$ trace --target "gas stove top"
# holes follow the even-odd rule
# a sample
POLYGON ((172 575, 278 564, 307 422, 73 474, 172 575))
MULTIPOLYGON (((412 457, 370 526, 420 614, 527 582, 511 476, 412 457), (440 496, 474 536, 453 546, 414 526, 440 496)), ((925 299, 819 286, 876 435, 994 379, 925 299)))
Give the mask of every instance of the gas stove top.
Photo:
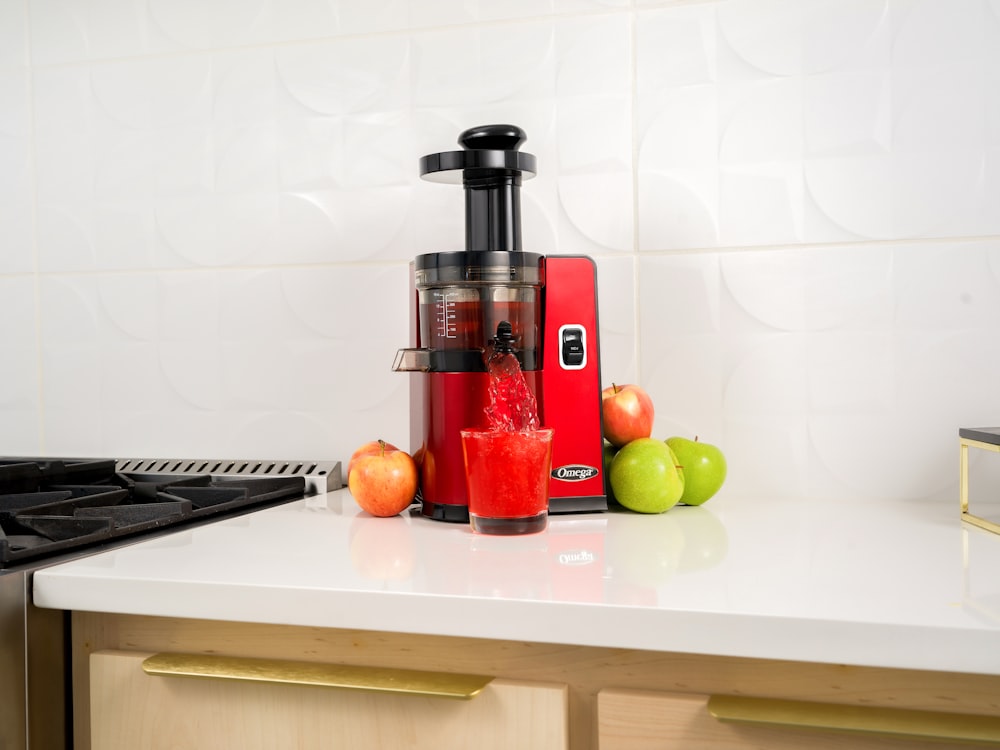
POLYGON ((157 529, 182 525, 285 502, 339 487, 341 483, 339 462, 314 462, 20 458, 0 458, 0 569, 117 539, 138 535, 157 529))

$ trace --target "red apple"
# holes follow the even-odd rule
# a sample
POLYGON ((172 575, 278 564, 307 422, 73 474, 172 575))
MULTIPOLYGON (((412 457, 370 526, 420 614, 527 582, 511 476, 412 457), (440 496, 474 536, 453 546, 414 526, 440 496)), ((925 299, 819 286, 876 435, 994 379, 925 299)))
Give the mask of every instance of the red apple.
POLYGON ((418 483, 418 475, 415 461, 407 452, 393 448, 380 439, 380 452, 371 454, 363 454, 357 458, 348 473, 348 487, 354 499, 362 509, 376 516, 385 517, 398 515, 411 504, 416 494, 418 483))
POLYGON ((654 417, 654 410, 651 398, 640 386, 629 384, 619 386, 614 384, 602 391, 602 405, 604 437, 614 446, 620 448, 633 440, 651 437, 654 417))
POLYGON ((348 463, 347 472, 348 477, 357 459, 365 455, 374 455, 382 453, 384 444, 384 450, 399 450, 396 446, 390 443, 379 440, 375 440, 366 443, 354 451, 348 463))

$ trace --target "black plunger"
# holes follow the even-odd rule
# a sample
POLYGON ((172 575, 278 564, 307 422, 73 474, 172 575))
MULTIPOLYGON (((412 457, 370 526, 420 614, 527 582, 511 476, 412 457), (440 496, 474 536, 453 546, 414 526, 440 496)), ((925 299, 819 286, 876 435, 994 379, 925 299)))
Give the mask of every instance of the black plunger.
POLYGON ((471 128, 461 133, 458 141, 464 150, 434 153, 420 159, 420 176, 433 181, 454 181, 449 174, 460 169, 465 193, 466 251, 502 251, 521 252, 520 187, 522 176, 533 177, 537 169, 534 155, 518 151, 527 137, 521 128, 512 125, 494 124, 471 128))

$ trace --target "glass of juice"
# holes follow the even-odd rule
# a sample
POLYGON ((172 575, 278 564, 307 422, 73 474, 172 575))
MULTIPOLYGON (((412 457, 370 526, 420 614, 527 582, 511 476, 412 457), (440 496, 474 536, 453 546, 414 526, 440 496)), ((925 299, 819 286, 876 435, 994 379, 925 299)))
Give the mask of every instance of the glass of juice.
POLYGON ((523 432, 496 431, 485 429, 467 429, 461 431, 465 463, 470 522, 474 532, 499 535, 529 534, 544 531, 547 521, 553 428, 542 428, 523 432))

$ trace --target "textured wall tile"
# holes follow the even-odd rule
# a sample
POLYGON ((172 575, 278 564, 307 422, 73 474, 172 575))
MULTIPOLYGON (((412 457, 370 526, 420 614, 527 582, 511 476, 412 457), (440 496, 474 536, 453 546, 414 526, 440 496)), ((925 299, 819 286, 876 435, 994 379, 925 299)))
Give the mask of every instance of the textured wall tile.
POLYGON ((799 76, 869 64, 873 53, 872 40, 878 36, 890 3, 886 0, 844 0, 839 2, 782 0, 738 0, 718 3, 721 62, 725 69, 724 77, 799 76))
POLYGON ((888 247, 873 246, 861 248, 786 250, 763 253, 733 253, 722 256, 723 279, 727 293, 738 311, 732 318, 753 322, 753 327, 787 331, 809 331, 871 329, 883 329, 892 323, 891 295, 893 272, 893 255, 888 247))
POLYGON ((249 0, 238 3, 205 3, 194 0, 146 0, 145 8, 151 21, 164 35, 181 47, 206 49, 237 45, 264 43, 271 40, 268 30, 270 3, 266 0, 249 0))
POLYGON ((725 378, 724 339, 721 320, 722 280, 719 256, 711 254, 639 258, 638 279, 638 297, 640 368, 641 385, 649 391, 657 410, 653 433, 663 439, 672 435, 699 436, 710 442, 724 441, 722 425, 725 378))
POLYGON ((28 92, 28 73, 26 68, 4 68, 0 65, 0 234, 4 242, 4 251, 0 256, 0 272, 25 272, 34 268, 34 239, 31 202, 32 184, 30 151, 30 116, 28 92))
POLYGON ((0 340, 3 344, 3 355, 0 359, 0 383, 4 384, 0 392, 0 442, 6 455, 35 454, 41 449, 39 399, 38 343, 35 337, 36 304, 34 282, 28 277, 0 278, 0 340))
MULTIPOLYGON (((93 279, 88 277, 77 278, 51 277, 40 279, 40 343, 45 451, 57 454, 65 451, 67 455, 101 455, 105 445, 104 409, 105 405, 102 395, 103 358, 115 354, 103 352, 101 347, 99 306, 93 279)), ((150 394, 151 399, 158 398, 155 392, 150 394)))
POLYGON ((42 290, 46 440, 49 450, 87 452, 81 445, 90 440, 90 451, 182 457, 236 452, 257 457, 291 457, 334 458, 351 455, 358 433, 343 426, 363 424, 375 439, 381 432, 397 443, 408 440, 407 377, 390 371, 395 350, 407 343, 407 268, 403 266, 228 272, 213 271, 45 277, 42 290))
POLYGON ((362 425, 373 440, 383 434, 389 441, 404 445, 408 439, 408 377, 390 370, 395 350, 407 343, 408 273, 405 264, 389 267, 352 267, 271 271, 227 277, 221 288, 220 329, 224 410, 240 415, 246 431, 246 451, 254 444, 258 454, 265 448, 272 454, 289 444, 283 437, 304 424, 307 432, 291 438, 291 446, 308 439, 312 458, 349 456, 359 438, 357 427, 346 430, 346 425, 362 425), (311 439, 319 429, 322 440, 311 439))
POLYGON ((478 26, 467 29, 448 29, 417 34, 413 36, 415 69, 413 84, 414 103, 420 107, 446 107, 461 104, 466 106, 483 105, 489 102, 549 97, 554 93, 554 59, 555 29, 551 23, 534 23, 511 26, 478 26))
POLYGON ((712 3, 638 14, 636 22, 636 76, 637 98, 639 248, 713 247, 719 244, 719 151, 720 123, 716 65, 716 8, 712 3))
POLYGON ((628 7, 630 0, 512 0, 503 3, 477 2, 466 0, 423 0, 409 3, 409 22, 412 27, 436 26, 519 19, 527 19, 555 14, 567 14, 628 7))
POLYGON ((8 67, 25 67, 28 63, 28 36, 27 15, 25 5, 21 0, 1 0, 0 5, 0 69, 8 67))
POLYGON ((628 24, 623 16, 609 33, 607 24, 589 20, 420 35, 343 39, 304 45, 96 63, 83 67, 40 69, 36 74, 41 268, 54 271, 317 262, 364 259, 404 260, 423 250, 439 250, 444 235, 460 246, 462 235, 461 193, 422 188, 417 195, 413 110, 447 112, 447 137, 433 148, 450 149, 460 129, 484 122, 510 120, 524 125, 546 171, 525 191, 524 230, 540 251, 626 250, 632 245, 628 24), (480 60, 472 69, 454 65, 455 58, 480 60), (480 58, 480 46, 498 53, 480 58))
POLYGON ((643 258, 640 267, 642 377, 658 405, 657 432, 714 434, 732 456, 732 478, 749 492, 791 496, 836 496, 838 492, 859 496, 910 498, 939 497, 954 489, 954 442, 958 427, 988 422, 1000 409, 1000 398, 992 384, 1000 364, 1000 348, 993 333, 1000 324, 1000 245, 995 241, 879 245, 864 247, 687 255, 643 258), (766 454, 790 456, 791 473, 768 477, 766 454), (877 450, 859 449, 860 435, 878 446, 877 450), (671 321, 657 330, 646 321, 671 321))
MULTIPOLYGON (((411 8, 414 4, 406 0, 372 0, 368 2, 356 2, 328 3, 334 14, 339 32, 345 34, 353 34, 404 30, 411 28, 414 24, 411 8)), ((417 8, 424 7, 428 3, 417 3, 417 8)))
POLYGON ((404 36, 362 40, 345 40, 278 50, 276 57, 278 76, 277 117, 278 174, 281 191, 279 229, 285 239, 280 251, 299 261, 370 259, 407 259, 415 253, 404 229, 410 198, 410 187, 416 179, 416 156, 412 147, 409 92, 410 44, 404 36))
POLYGON ((326 0, 263 0, 234 4, 156 0, 90 0, 84 4, 55 0, 30 0, 34 61, 43 64, 61 63, 193 50, 231 49, 239 47, 347 36, 517 20, 627 8, 630 0, 554 0, 542 3, 531 0, 502 3, 470 3, 465 0, 441 0, 413 2, 406 0, 354 0, 345 3, 326 0))
POLYGON ((996 232, 996 225, 982 215, 984 192, 981 174, 986 121, 982 110, 983 76, 989 68, 987 53, 1000 39, 996 25, 988 22, 986 7, 979 3, 962 4, 893 2, 884 21, 891 33, 891 57, 879 84, 880 96, 854 106, 858 116, 866 117, 877 127, 870 129, 879 148, 810 158, 806 164, 806 176, 815 202, 836 224, 858 235, 874 237, 913 237, 996 232), (855 197, 846 197, 850 187, 857 188, 855 197), (981 218, 970 223, 970 213, 981 218))
POLYGON ((376 3, 351 3, 352 8, 322 0, 259 0, 233 4, 212 2, 166 2, 162 0, 88 0, 85 4, 62 0, 30 0, 33 55, 36 63, 47 64, 129 57, 172 52, 231 48, 333 36, 344 30, 348 33, 385 30, 384 24, 377 23, 376 3))
POLYGON ((985 208, 996 195, 992 182, 984 181, 983 162, 990 119, 982 104, 993 99, 988 81, 996 81, 1000 32, 994 13, 985 3, 907 2, 800 3, 748 1, 659 8, 637 15, 640 158, 639 169, 640 245, 642 249, 783 244, 996 233, 998 216, 985 208))
POLYGON ((640 374, 638 355, 638 327, 635 312, 636 297, 635 290, 635 260, 631 257, 608 256, 597 258, 599 318, 602 386, 607 387, 613 383, 638 383, 640 374))
POLYGON ((70 0, 28 0, 31 25, 31 49, 34 63, 42 65, 161 53, 183 49, 178 41, 167 36, 149 13, 146 0, 89 0, 85 2, 74 2, 70 0))
POLYGON ((40 266, 43 270, 60 271, 142 268, 158 265, 210 264, 216 249, 179 244, 174 235, 179 231, 202 237, 213 228, 191 215, 181 231, 176 229, 170 209, 214 189, 211 119, 210 57, 201 54, 176 58, 135 61, 38 70, 35 77, 37 168, 40 266))
POLYGON ((558 25, 556 36, 556 117, 557 161, 549 167, 559 173, 558 185, 561 214, 559 251, 601 252, 631 250, 633 246, 633 193, 632 178, 630 62, 631 52, 630 30, 623 16, 611 20, 568 22, 558 25))
POLYGON ((282 90, 297 107, 296 111, 329 116, 399 107, 407 102, 406 74, 409 47, 405 37, 392 36, 376 39, 334 40, 326 43, 285 47, 276 50, 276 63, 282 90))

